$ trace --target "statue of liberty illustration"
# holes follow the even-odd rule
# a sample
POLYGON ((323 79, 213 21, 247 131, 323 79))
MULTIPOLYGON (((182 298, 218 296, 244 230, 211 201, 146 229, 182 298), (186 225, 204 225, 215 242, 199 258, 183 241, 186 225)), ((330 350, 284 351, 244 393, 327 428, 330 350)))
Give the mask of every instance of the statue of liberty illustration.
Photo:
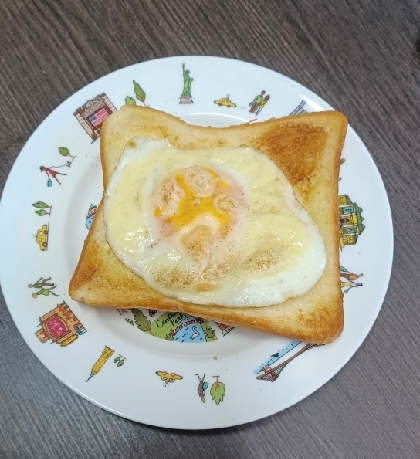
POLYGON ((184 63, 182 64, 183 74, 184 84, 181 96, 180 97, 180 104, 189 104, 193 103, 191 92, 191 82, 192 84, 193 79, 190 75, 190 70, 186 70, 185 68, 185 64, 184 63))

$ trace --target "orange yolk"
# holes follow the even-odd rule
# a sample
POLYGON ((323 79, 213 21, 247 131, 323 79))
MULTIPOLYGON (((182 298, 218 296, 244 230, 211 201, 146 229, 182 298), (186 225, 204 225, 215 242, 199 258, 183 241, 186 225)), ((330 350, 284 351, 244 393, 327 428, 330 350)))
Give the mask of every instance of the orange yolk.
MULTIPOLYGON (((174 228, 178 230, 188 225, 201 215, 206 214, 210 215, 216 219, 219 223, 220 232, 225 236, 229 231, 230 225, 228 213, 218 210, 214 204, 215 198, 218 194, 218 189, 223 188, 225 191, 230 186, 225 182, 213 170, 205 168, 205 170, 210 172, 216 185, 215 192, 212 196, 206 197, 197 197, 185 181, 183 174, 177 173, 175 178, 179 185, 184 190, 185 195, 180 201, 178 205, 177 212, 166 220, 172 224, 174 228)), ((154 216, 160 218, 162 214, 162 207, 157 207, 154 211, 154 216)))

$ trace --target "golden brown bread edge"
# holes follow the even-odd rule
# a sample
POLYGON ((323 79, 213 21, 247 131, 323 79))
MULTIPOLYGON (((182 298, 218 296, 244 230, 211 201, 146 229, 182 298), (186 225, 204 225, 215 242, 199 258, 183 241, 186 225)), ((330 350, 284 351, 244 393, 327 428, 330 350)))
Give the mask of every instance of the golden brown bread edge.
POLYGON ((282 304, 259 308, 246 307, 232 308, 210 305, 199 305, 186 303, 167 297, 152 289, 139 277, 122 264, 113 253, 106 241, 102 202, 99 207, 69 287, 70 298, 95 306, 108 306, 122 308, 144 307, 158 310, 177 311, 241 327, 264 331, 317 344, 330 343, 341 334, 343 327, 343 298, 339 276, 338 189, 338 178, 341 152, 346 135, 347 119, 342 113, 331 111, 274 119, 259 123, 219 128, 206 128, 188 125, 181 120, 163 112, 144 107, 123 107, 106 120, 101 130, 101 160, 103 168, 103 180, 105 189, 128 140, 137 136, 158 139, 164 138, 178 148, 189 149, 217 146, 233 146, 248 145, 268 155, 284 173, 293 187, 296 195, 317 225, 323 237, 326 249, 327 261, 323 275, 316 285, 303 295, 289 300, 282 304))

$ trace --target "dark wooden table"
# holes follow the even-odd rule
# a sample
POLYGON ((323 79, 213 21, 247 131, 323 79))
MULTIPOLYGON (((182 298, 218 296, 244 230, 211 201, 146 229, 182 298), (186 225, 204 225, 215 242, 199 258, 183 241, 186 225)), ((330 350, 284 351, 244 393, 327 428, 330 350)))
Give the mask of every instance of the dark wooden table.
POLYGON ((396 1, 330 0, 317 1, 177 0, 132 2, 128 1, 109 2, 98 0, 1 0, 0 5, 0 64, 1 136, 0 191, 21 148, 42 120, 66 98, 88 83, 119 68, 149 59, 174 55, 213 55, 238 58, 276 70, 307 86, 345 114, 368 147, 383 177, 392 206, 395 235, 395 253, 392 278, 382 310, 371 332, 358 352, 337 376, 313 395, 286 411, 249 425, 219 431, 181 432, 148 427, 115 416, 84 400, 64 386, 41 365, 21 338, 0 295, 0 458, 214 458, 218 457, 235 458, 299 457, 308 458, 420 458, 420 330, 420 285, 418 272, 420 213, 419 203, 420 93, 420 45, 417 41, 420 28, 420 5, 417 0, 396 1))

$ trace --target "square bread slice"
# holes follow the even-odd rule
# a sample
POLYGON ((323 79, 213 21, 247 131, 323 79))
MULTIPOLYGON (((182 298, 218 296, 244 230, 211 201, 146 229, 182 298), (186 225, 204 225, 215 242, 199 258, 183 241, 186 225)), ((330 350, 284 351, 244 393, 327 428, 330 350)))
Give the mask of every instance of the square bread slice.
POLYGON ((120 308, 135 308, 139 307, 169 311, 178 311, 235 326, 263 331, 316 344, 330 343, 341 334, 343 327, 343 298, 339 274, 339 241, 338 180, 340 157, 346 134, 347 118, 339 112, 329 111, 292 116, 256 123, 220 128, 192 126, 169 114, 149 108, 124 106, 105 121, 101 131, 100 144, 104 190, 108 184, 111 176, 128 141, 134 137, 142 137, 156 140, 166 139, 177 148, 189 150, 199 148, 227 146, 250 146, 267 155, 283 172, 293 187, 296 196, 313 219, 323 238, 326 250, 326 268, 320 280, 306 293, 280 304, 264 307, 227 307, 212 305, 200 305, 182 302, 155 291, 139 276, 135 274, 116 257, 107 242, 103 217, 103 202, 99 205, 94 221, 85 242, 79 261, 69 285, 69 294, 73 300, 82 301, 92 306, 104 306, 120 308))

